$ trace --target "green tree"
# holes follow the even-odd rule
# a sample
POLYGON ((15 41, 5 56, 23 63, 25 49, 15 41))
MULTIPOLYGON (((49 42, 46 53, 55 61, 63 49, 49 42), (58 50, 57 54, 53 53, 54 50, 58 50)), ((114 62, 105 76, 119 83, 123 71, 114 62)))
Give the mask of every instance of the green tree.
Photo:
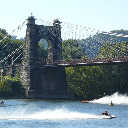
POLYGON ((103 72, 99 66, 94 66, 90 67, 89 66, 85 67, 72 67, 66 68, 66 70, 67 82, 69 86, 69 90, 71 90, 76 96, 85 97, 83 98, 93 99, 95 97, 99 97, 99 94, 103 91, 103 87, 101 81, 103 77, 104 73, 103 72))
POLYGON ((112 44, 108 42, 109 43, 106 43, 100 48, 99 53, 97 56, 97 58, 119 58, 125 56, 127 56, 128 54, 128 43, 127 42, 117 43, 112 44))
POLYGON ((21 59, 22 57, 21 55, 18 59, 17 57, 21 54, 24 55, 22 54, 23 50, 21 46, 21 49, 20 46, 24 44, 24 42, 20 40, 16 39, 15 40, 9 35, 8 34, 5 30, 1 30, 0 33, 0 60, 4 60, 2 59, 6 58, 6 63, 3 63, 4 65, 7 64, 5 65, 10 65, 12 61, 12 58, 15 60, 16 57, 17 59, 15 63, 21 63, 21 59), (8 55, 13 53, 16 53, 11 56, 8 55), (17 50, 15 49, 18 49, 20 48, 20 50, 15 51, 17 50))
POLYGON ((2 76, 0 82, 0 97, 20 97, 18 96, 22 97, 25 96, 25 91, 22 85, 21 84, 20 79, 17 77, 6 76, 2 76))
POLYGON ((79 45, 79 40, 75 40, 69 39, 70 40, 66 40, 62 42, 62 55, 64 60, 77 59, 79 59, 83 57, 84 55, 85 57, 85 54, 82 47, 79 45))

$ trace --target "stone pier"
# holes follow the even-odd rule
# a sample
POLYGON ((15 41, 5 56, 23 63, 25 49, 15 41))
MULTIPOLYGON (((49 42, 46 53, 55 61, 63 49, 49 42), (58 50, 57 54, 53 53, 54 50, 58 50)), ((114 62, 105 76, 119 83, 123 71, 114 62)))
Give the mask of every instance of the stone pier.
POLYGON ((66 98, 67 96, 67 88, 66 81, 65 68, 63 67, 59 67, 55 65, 55 62, 62 59, 62 48, 61 29, 61 23, 59 20, 55 19, 52 26, 48 26, 40 25, 35 24, 35 18, 31 15, 27 20, 27 26, 25 42, 24 47, 24 57, 22 65, 21 76, 21 80, 23 85, 26 90, 26 95, 27 97, 36 98, 66 98), (41 64, 38 51, 38 43, 42 38, 48 41, 48 52, 47 63, 44 65, 41 64))

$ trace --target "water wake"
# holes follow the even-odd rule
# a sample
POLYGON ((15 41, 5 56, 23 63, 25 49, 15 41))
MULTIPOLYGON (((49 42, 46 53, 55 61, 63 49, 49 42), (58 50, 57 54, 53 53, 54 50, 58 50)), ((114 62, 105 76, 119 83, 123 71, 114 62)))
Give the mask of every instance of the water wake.
POLYGON ((36 117, 38 119, 54 119, 52 120, 57 119, 57 120, 60 119, 58 120, 65 119, 72 119, 70 120, 75 119, 86 119, 93 118, 97 118, 97 116, 95 115, 90 114, 86 113, 74 112, 67 111, 69 110, 59 109, 58 111, 58 109, 53 111, 51 110, 46 110, 36 114, 31 117, 34 118, 36 117))
POLYGON ((114 93, 114 94, 110 96, 106 96, 102 98, 93 100, 93 101, 90 102, 95 103, 106 104, 110 104, 111 102, 111 101, 115 104, 126 104, 127 106, 128 102, 128 96, 126 95, 122 95, 118 93, 114 93))
POLYGON ((78 119, 76 120, 81 119, 100 119, 100 117, 96 115, 92 114, 84 113, 76 112, 72 112, 67 110, 61 109, 56 109, 54 110, 44 110, 40 112, 27 115, 28 114, 16 115, 0 115, 0 120, 74 120, 78 119))

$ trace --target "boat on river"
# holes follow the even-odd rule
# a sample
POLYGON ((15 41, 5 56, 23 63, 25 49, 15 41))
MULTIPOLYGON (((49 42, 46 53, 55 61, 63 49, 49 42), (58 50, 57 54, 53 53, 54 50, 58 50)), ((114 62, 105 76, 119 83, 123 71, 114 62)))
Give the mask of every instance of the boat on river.
POLYGON ((87 100, 83 100, 79 102, 83 103, 89 103, 89 101, 87 100))
POLYGON ((0 104, 0 107, 5 107, 7 105, 3 104, 0 104))
POLYGON ((114 115, 101 115, 99 116, 103 119, 112 119, 117 117, 114 115))
POLYGON ((112 115, 107 111, 105 111, 101 114, 101 118, 104 119, 109 119, 116 118, 116 116, 112 115))
POLYGON ((0 107, 4 107, 5 106, 5 102, 2 100, 0 103, 0 107))
POLYGON ((112 100, 110 104, 107 105, 111 106, 114 106, 114 103, 113 104, 112 100))

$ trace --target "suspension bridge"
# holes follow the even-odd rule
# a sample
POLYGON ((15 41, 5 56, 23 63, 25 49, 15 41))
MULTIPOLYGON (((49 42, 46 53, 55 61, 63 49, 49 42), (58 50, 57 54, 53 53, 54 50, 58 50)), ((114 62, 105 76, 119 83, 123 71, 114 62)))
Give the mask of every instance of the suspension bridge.
MULTIPOLYGON (((61 41, 68 40, 73 41, 71 40, 76 40, 75 44, 76 42, 81 47, 83 42, 85 45, 89 45, 91 46, 84 50, 85 56, 88 58, 79 58, 78 60, 77 56, 81 56, 79 52, 75 53, 76 54, 75 56, 76 58, 64 59, 64 58, 60 60, 56 60, 56 62, 50 64, 54 64, 62 66, 74 66, 79 65, 83 66, 90 65, 98 65, 116 63, 114 64, 121 63, 127 63, 128 60, 127 55, 127 46, 126 47, 126 51, 121 53, 120 57, 112 56, 97 58, 97 56, 95 56, 95 49, 99 48, 105 43, 109 42, 109 48, 111 49, 112 45, 111 47, 112 44, 126 42, 126 46, 127 44, 128 38, 128 33, 126 34, 119 33, 113 32, 106 32, 100 31, 93 29, 85 27, 80 26, 80 29, 78 25, 73 25, 69 23, 64 23, 63 25, 62 23, 62 28, 61 33, 64 34, 60 36, 64 38, 62 39, 63 40, 59 39, 61 41), (82 41, 80 43, 80 40, 83 40, 89 37, 94 36, 98 33, 99 35, 102 34, 102 36, 97 37, 92 40, 93 42, 97 44, 94 44, 90 41, 90 43, 88 39, 82 42, 82 41), (90 56, 86 54, 86 52, 92 54, 94 54, 95 57, 91 58, 90 56), (119 38, 119 40, 115 40, 115 38, 119 38), (106 36, 108 38, 103 38, 106 36), (100 44, 101 44, 101 46, 97 46, 100 44), (68 28, 66 27, 71 26, 68 28), (87 50, 89 49, 90 51, 87 50)), ((13 40, 11 43, 11 39, 9 44, 5 42, 10 38, 7 34, 6 36, 4 35, 0 41, 0 49, 1 51, 7 47, 9 47, 10 51, 9 51, 8 55, 3 56, 0 61, 0 64, 5 66, 9 66, 8 61, 9 61, 13 62, 11 63, 12 65, 17 63, 17 59, 23 60, 23 56, 24 40, 25 40, 23 36, 21 41, 23 42, 20 44, 16 46, 18 47, 14 47, 13 42, 13 40)), ((22 28, 24 29, 26 25, 26 21, 25 21, 15 29, 12 32, 13 36, 20 35, 20 31, 23 35, 22 28)), ((116 48, 118 49, 114 49, 117 55, 120 54, 121 50, 120 46, 116 48)), ((73 47, 69 44, 65 44, 65 45, 66 46, 62 47, 62 52, 65 47, 67 47, 71 48, 73 47)), ((51 34, 54 34, 53 30, 49 30, 51 34)), ((52 24, 47 21, 47 24, 50 25, 52 24)), ((46 24, 45 21, 41 21, 46 24)), ((103 54, 109 54, 107 52, 103 54)), ((23 29, 24 33, 26 32, 23 29)), ((77 51, 77 47, 75 47, 76 49, 77 51)), ((45 65, 47 64, 46 62, 45 65)))
POLYGON ((3 69, 7 67, 19 67, 20 64, 21 74, 21 80, 27 91, 28 95, 35 95, 39 94, 47 97, 49 95, 56 96, 60 96, 64 97, 66 94, 66 86, 64 85, 65 81, 65 67, 76 66, 91 66, 98 65, 119 64, 123 64, 128 63, 128 32, 113 31, 109 32, 100 31, 87 27, 83 27, 78 25, 74 25, 67 23, 62 23, 57 19, 53 21, 53 23, 41 21, 43 22, 43 25, 39 25, 35 22, 35 18, 31 15, 27 20, 17 27, 17 29, 13 30, 13 33, 21 35, 23 29, 25 28, 26 32, 25 38, 20 39, 21 43, 14 46, 13 39, 12 41, 13 36, 6 35, 6 36, 1 33, 0 48, 0 52, 1 52, 8 47, 8 52, 1 59, 0 57, 1 72, 3 72, 3 69), (39 45, 45 45, 47 52, 47 56, 42 55, 39 51, 39 45), (55 72, 56 76, 53 76, 55 72), (8 45, 7 41, 10 42, 8 45))

